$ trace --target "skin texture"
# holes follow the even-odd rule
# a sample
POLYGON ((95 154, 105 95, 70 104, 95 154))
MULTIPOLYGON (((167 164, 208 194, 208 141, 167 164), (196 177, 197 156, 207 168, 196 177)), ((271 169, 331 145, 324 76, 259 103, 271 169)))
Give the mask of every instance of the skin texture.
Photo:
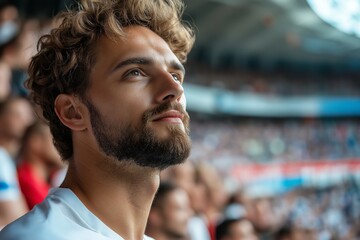
MULTIPOLYGON (((89 102, 93 105, 104 123, 109 127, 104 134, 111 139, 117 138, 127 128, 138 130, 144 125, 143 120, 144 114, 166 103, 185 107, 185 99, 181 83, 184 77, 182 66, 165 41, 149 29, 138 26, 132 26, 125 28, 126 37, 114 42, 104 37, 100 38, 96 50, 96 61, 90 74, 90 85, 86 92, 85 100, 73 95, 60 94, 55 101, 55 110, 62 123, 71 129, 74 147, 73 159, 71 159, 68 172, 62 187, 70 188, 91 211, 106 224, 125 239, 142 239, 151 204, 159 184, 160 167, 141 167, 130 159, 117 159, 116 155, 107 153, 99 146, 89 110, 89 102), (128 61, 134 59, 148 59, 145 61, 128 61)), ((152 133, 154 139, 161 142, 169 141, 174 142, 174 135, 180 135, 182 140, 187 141, 185 118, 178 110, 166 109, 165 112, 158 113, 150 117, 146 124, 152 133)))

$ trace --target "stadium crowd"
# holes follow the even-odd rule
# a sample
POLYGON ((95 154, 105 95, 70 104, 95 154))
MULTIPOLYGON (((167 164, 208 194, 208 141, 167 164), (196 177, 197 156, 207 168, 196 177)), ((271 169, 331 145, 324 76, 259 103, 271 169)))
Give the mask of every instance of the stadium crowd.
POLYGON ((255 71, 250 69, 244 68, 240 70, 235 68, 231 69, 212 68, 207 65, 195 62, 189 65, 188 74, 189 82, 203 86, 219 88, 238 93, 249 93, 267 96, 285 97, 292 96, 326 96, 351 97, 360 95, 360 87, 359 76, 356 74, 330 74, 326 72, 321 72, 307 73, 306 71, 298 72, 286 72, 278 70, 273 70, 269 72, 261 71, 255 71))
POLYGON ((219 159, 222 159, 217 164, 225 164, 233 162, 247 163, 286 162, 297 161, 334 160, 360 158, 360 125, 357 119, 288 119, 282 120, 256 119, 252 118, 250 119, 230 119, 204 120, 192 121, 192 131, 193 149, 192 154, 193 158, 206 159, 214 163, 219 159))
MULTIPOLYGON (((340 160, 346 158, 360 158, 360 124, 355 120, 276 120, 240 119, 228 121, 222 120, 201 120, 194 118, 191 124, 193 145, 191 157, 185 164, 164 170, 162 174, 162 182, 148 219, 147 234, 156 239, 223 240, 229 239, 236 240, 276 239, 281 240, 315 239, 324 240, 347 240, 360 239, 360 187, 357 181, 350 181, 324 189, 297 189, 275 196, 249 196, 240 188, 230 191, 225 186, 219 170, 229 168, 232 164, 241 162, 250 163, 286 162, 298 160, 314 161, 322 159, 340 160)), ((66 169, 52 145, 51 135, 47 126, 37 120, 34 109, 27 97, 27 92, 23 85, 30 58, 36 51, 36 42, 41 34, 48 31, 56 23, 50 20, 22 19, 17 8, 11 5, 3 5, 0 9, 0 228, 31 209, 35 204, 41 202, 51 188, 59 185, 66 169)), ((238 82, 238 73, 198 71, 195 75, 192 68, 190 74, 196 78, 235 79, 226 82, 234 83, 233 90, 278 94, 308 94, 319 93, 319 88, 309 87, 298 79, 289 79, 276 76, 265 80, 255 75, 245 75, 246 80, 238 82)), ((332 94, 334 90, 343 95, 359 95, 359 88, 350 84, 340 93, 337 78, 333 84, 325 84, 326 93, 332 94)), ((310 79, 307 83, 311 85, 314 81, 310 79)), ((221 80, 215 86, 221 87, 221 80)))
MULTIPOLYGON (((260 239, 269 240, 302 239, 321 240, 340 239, 344 240, 359 239, 360 221, 359 207, 360 193, 359 184, 352 180, 346 181, 336 186, 331 186, 324 188, 300 188, 280 194, 268 196, 264 195, 254 196, 247 195, 241 188, 231 192, 227 191, 216 170, 213 166, 203 162, 187 162, 185 165, 171 168, 164 172, 163 180, 174 182, 188 192, 191 204, 197 220, 201 219, 207 226, 211 239, 260 239), (248 226, 238 226, 232 224, 246 220, 248 226), (230 238, 219 237, 223 234, 230 238)), ((203 229, 192 223, 189 227, 190 233, 193 233, 192 228, 203 229)), ((203 238, 189 238, 193 239, 205 239, 203 238)))

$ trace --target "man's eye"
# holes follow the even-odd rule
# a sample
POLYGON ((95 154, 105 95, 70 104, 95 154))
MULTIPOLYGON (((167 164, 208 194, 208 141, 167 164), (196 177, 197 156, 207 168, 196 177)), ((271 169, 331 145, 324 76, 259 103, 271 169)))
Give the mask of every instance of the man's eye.
POLYGON ((140 70, 136 69, 130 71, 126 74, 129 76, 129 75, 136 76, 141 76, 142 74, 140 70))
POLYGON ((180 82, 181 84, 181 77, 177 74, 173 74, 175 73, 171 74, 174 80, 180 82))

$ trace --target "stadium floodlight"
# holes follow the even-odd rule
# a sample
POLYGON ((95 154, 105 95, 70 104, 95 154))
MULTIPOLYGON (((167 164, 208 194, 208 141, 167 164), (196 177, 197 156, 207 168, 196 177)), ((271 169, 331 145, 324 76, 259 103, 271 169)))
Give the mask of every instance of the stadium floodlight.
POLYGON ((360 38, 360 0, 307 0, 310 6, 317 15, 326 22, 339 30, 348 34, 354 35, 360 38))

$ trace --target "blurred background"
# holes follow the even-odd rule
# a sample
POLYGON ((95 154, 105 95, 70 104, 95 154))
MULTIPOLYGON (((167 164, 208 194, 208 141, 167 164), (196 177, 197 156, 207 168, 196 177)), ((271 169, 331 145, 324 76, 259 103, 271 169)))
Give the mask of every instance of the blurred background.
MULTIPOLYGON (((213 240, 218 239, 292 239, 347 240, 360 239, 360 24, 360 0, 185 0, 184 19, 194 27, 196 34, 196 42, 186 64, 187 76, 184 84, 191 121, 192 153, 186 164, 168 169, 163 172, 162 181, 173 182, 188 193, 190 207, 192 211, 187 220, 188 227, 181 239, 213 240), (220 234, 227 226, 228 220, 247 220, 251 227, 238 227, 238 235, 220 234)), ((73 2, 62 0, 15 0, 7 1, 1 0, 0 8, 0 101, 15 95, 27 97, 27 92, 23 85, 30 56, 36 52, 36 43, 39 37, 58 24, 52 16, 73 2)), ((236 231, 234 226, 225 232, 236 231)))

